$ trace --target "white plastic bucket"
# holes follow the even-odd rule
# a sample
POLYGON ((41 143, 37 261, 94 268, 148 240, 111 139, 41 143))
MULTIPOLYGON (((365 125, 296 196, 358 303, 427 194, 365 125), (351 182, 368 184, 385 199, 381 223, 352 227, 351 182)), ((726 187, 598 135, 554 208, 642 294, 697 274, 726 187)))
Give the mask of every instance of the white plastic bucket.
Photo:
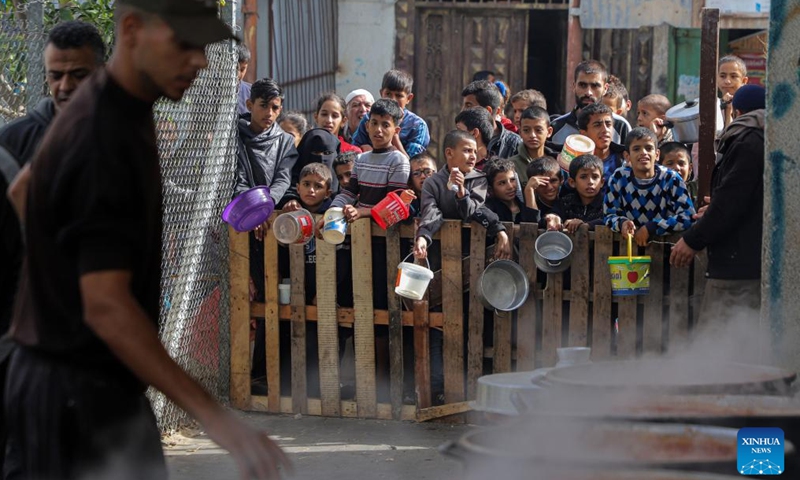
POLYGON ((324 240, 328 243, 336 245, 343 243, 346 237, 347 223, 342 208, 334 207, 327 210, 324 215, 324 224, 322 234, 324 240))
MULTIPOLYGON (((399 264, 395 289, 395 293, 403 297, 415 300, 422 300, 430 282, 434 276, 433 272, 428 268, 404 261, 399 264)), ((405 258, 410 258, 410 255, 405 258)))

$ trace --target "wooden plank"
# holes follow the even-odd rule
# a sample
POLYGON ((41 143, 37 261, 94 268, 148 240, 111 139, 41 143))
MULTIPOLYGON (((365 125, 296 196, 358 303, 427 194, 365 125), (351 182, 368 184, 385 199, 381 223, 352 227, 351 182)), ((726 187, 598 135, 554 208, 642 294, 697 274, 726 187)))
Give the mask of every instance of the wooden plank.
POLYGON ((698 143, 698 191, 697 198, 701 200, 710 194, 712 172, 716 162, 715 140, 716 136, 717 94, 716 82, 717 76, 719 36, 719 26, 720 10, 716 8, 703 8, 701 13, 702 21, 701 35, 699 97, 700 122, 698 143))
POLYGON ((270 234, 264 236, 265 307, 264 311, 266 340, 266 366, 268 389, 268 394, 270 411, 276 413, 280 412, 280 387, 281 383, 280 364, 281 353, 279 329, 280 322, 279 313, 279 297, 278 286, 281 281, 278 266, 278 242, 274 235, 270 234))
POLYGON ((464 381, 463 377, 464 369, 463 336, 463 292, 461 283, 462 275, 461 234, 461 222, 455 221, 446 221, 441 228, 441 241, 443 280, 444 346, 444 367, 445 399, 446 403, 456 403, 464 400, 464 381))
POLYGON ((336 246, 323 241, 317 240, 316 253, 317 312, 319 317, 318 322, 319 372, 320 384, 321 412, 322 416, 341 416, 341 404, 339 364, 338 322, 336 308, 337 271, 336 266, 336 246))
MULTIPOLYGON (((355 319, 353 308, 341 308, 336 308, 337 320, 340 325, 353 326, 355 319)), ((389 325, 389 318, 388 311, 384 310, 373 310, 375 325, 389 325)), ((251 302, 250 307, 251 317, 264 318, 265 303, 251 302)), ((306 322, 314 322, 318 321, 318 310, 316 305, 306 305, 305 311, 306 318, 306 322)), ((430 324, 434 327, 443 327, 443 314, 440 312, 430 312, 430 324)), ((404 327, 414 327, 413 311, 402 311, 401 316, 404 327)), ((291 307, 288 305, 278 307, 278 313, 281 320, 291 320, 291 307)))
POLYGON ((400 297, 393 292, 396 284, 397 267, 401 260, 400 234, 398 226, 393 226, 386 230, 386 250, 388 301, 389 329, 390 373, 390 401, 392 406, 393 418, 399 420, 402 411, 404 367, 403 356, 403 333, 400 297))
POLYGON ((517 319, 517 371, 529 371, 535 368, 536 325, 538 320, 537 299, 535 293, 537 269, 535 264, 534 255, 535 243, 538 233, 538 228, 536 224, 523 223, 520 227, 519 236, 520 243, 519 248, 519 263, 528 276, 531 291, 526 301, 518 312, 517 319))
POLYGON ((589 272, 590 259, 589 254, 589 243, 588 226, 584 225, 579 228, 573 236, 573 256, 571 264, 571 290, 572 294, 570 302, 568 346, 587 347, 588 331, 588 314, 590 287, 589 272))
POLYGON ((305 313, 305 245, 291 245, 289 249, 291 277, 291 307, 292 311, 291 328, 291 367, 292 407, 293 413, 307 413, 306 336, 305 313))
MULTIPOLYGON (((358 418, 357 405, 355 401, 342 401, 340 409, 342 418, 358 418)), ((249 408, 250 411, 263 412, 268 412, 267 398, 263 396, 253 396, 249 408)), ((381 403, 376 406, 376 414, 375 418, 383 420, 392 420, 392 409, 390 404, 381 403)), ((402 409, 401 420, 406 421, 416 421, 416 407, 412 405, 404 405, 402 409)), ((321 402, 319 399, 309 398, 307 407, 308 409, 308 415, 321 416, 321 402)), ((287 397, 280 397, 280 404, 279 413, 291 414, 292 410, 291 398, 287 397)))
MULTIPOLYGON (((467 398, 472 399, 476 398, 477 380, 483 374, 484 320, 485 309, 479 297, 477 288, 471 288, 469 295, 469 314, 467 368, 467 398)), ((473 223, 470 235, 470 260, 469 269, 471 285, 477 285, 481 275, 485 268, 486 240, 486 229, 477 223, 473 223)))
POLYGON ((373 317, 372 258, 372 248, 370 230, 370 219, 362 219, 351 224, 353 280, 354 304, 354 333, 356 384, 356 398, 358 409, 358 416, 364 418, 374 418, 377 412, 375 340, 373 317))
POLYGON ((550 367, 554 366, 557 360, 557 354, 556 349, 562 346, 562 315, 563 273, 547 274, 547 284, 544 291, 543 308, 542 343, 542 349, 541 356, 542 362, 545 367, 550 367))
POLYGON ((651 263, 649 272, 650 280, 650 293, 644 297, 643 342, 642 347, 643 353, 662 353, 663 311, 664 247, 663 243, 649 243, 645 253, 651 257, 651 263))
POLYGON ((592 358, 596 360, 608 359, 611 354, 611 343, 613 326, 612 311, 612 294, 611 281, 608 264, 608 258, 613 252, 613 235, 611 229, 599 225, 595 230, 594 251, 593 305, 592 312, 593 321, 592 330, 592 358))
POLYGON ((706 279, 705 275, 707 268, 707 251, 704 250, 696 254, 693 265, 694 284, 691 297, 693 310, 692 315, 692 330, 698 327, 702 319, 699 319, 705 287, 706 279))
MULTIPOLYGON (((494 373, 503 373, 511 371, 512 361, 511 357, 512 345, 512 326, 513 316, 511 312, 499 312, 495 311, 494 318, 494 332, 493 339, 494 357, 492 363, 494 373)), ((514 244, 513 223, 506 223, 507 234, 512 247, 514 244)))
POLYGON ((250 346, 249 286, 249 237, 247 233, 237 233, 233 228, 229 226, 230 272, 230 376, 230 397, 232 406, 238 409, 244 409, 250 402, 251 365, 250 346))
POLYGON ((466 401, 423 409, 417 411, 416 419, 418 422, 422 422, 454 415, 465 413, 471 411, 470 403, 466 401))
POLYGON ((670 273, 669 325, 668 335, 669 343, 669 350, 673 350, 677 347, 684 345, 688 339, 689 319, 689 276, 690 272, 689 268, 676 268, 672 267, 670 273))
MULTIPOLYGON (((617 334, 617 355, 621 357, 633 357, 636 353, 637 327, 637 296, 624 296, 618 298, 618 326, 619 330, 617 334)), ((625 251, 627 254, 627 240, 618 235, 614 239, 620 241, 619 251, 621 256, 625 251)), ((636 254, 636 247, 634 242, 634 254, 636 254)))
POLYGON ((431 391, 431 369, 430 358, 429 315, 428 302, 424 300, 414 302, 414 346, 415 358, 414 358, 416 402, 418 408, 426 408, 432 406, 431 391))

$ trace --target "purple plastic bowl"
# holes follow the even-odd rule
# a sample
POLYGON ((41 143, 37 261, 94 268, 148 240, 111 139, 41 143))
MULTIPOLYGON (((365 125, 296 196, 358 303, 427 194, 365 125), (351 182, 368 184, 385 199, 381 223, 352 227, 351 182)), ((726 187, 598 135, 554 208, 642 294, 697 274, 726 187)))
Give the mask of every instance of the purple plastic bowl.
POLYGON ((237 232, 247 232, 266 221, 273 212, 275 205, 271 197, 269 188, 265 186, 257 186, 246 191, 234 198, 225 208, 222 214, 222 219, 233 227, 237 232))

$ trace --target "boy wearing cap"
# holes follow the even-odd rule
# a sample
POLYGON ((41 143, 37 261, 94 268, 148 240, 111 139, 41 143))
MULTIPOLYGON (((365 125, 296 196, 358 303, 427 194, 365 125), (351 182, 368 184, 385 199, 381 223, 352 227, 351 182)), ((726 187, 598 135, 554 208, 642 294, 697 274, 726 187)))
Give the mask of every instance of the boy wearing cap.
POLYGON ((764 87, 753 85, 744 85, 737 90, 733 98, 733 120, 722 133, 718 145, 719 159, 714 168, 711 181, 711 200, 706 210, 700 212, 698 220, 677 243, 671 252, 670 263, 678 267, 688 266, 698 251, 708 248, 707 282, 700 314, 700 322, 715 322, 749 311, 757 321, 760 306, 761 256, 764 211, 763 206, 765 99, 764 87))
POLYGON ((352 139, 362 119, 369 111, 375 100, 373 96, 368 90, 362 89, 357 89, 350 92, 345 99, 346 109, 345 114, 346 122, 342 131, 342 136, 347 142, 352 143, 352 139))
POLYGON ((271 439, 229 414, 170 358, 159 338, 162 226, 161 180, 152 106, 162 95, 177 102, 207 63, 204 45, 234 37, 228 27, 218 19, 216 2, 188 0, 116 0, 116 45, 109 65, 90 76, 56 118, 34 159, 26 205, 26 260, 10 334, 18 347, 13 355, 6 385, 6 416, 9 422, 9 447, 4 478, 73 479, 167 479, 158 427, 144 390, 153 385, 202 424, 212 440, 231 452, 247 477, 278 478, 278 465, 287 463, 284 455, 271 439))
MULTIPOLYGON (((406 72, 399 70, 390 70, 384 75, 380 92, 382 98, 393 100, 399 105, 403 112, 403 117, 399 124, 400 130, 392 140, 391 145, 409 158, 424 151, 430 142, 430 136, 428 127, 424 120, 406 108, 413 99, 413 78, 406 72)), ((369 114, 365 114, 362 118, 357 130, 352 139, 351 143, 361 148, 365 153, 373 149, 367 126, 369 119, 369 114)))

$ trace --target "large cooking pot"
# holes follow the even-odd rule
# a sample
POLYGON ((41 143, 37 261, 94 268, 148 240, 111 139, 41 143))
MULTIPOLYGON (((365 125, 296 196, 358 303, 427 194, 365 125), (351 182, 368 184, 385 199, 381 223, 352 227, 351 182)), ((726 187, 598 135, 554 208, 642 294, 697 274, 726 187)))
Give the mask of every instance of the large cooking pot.
MULTIPOLYGON (((693 99, 676 105, 670 108, 666 113, 666 126, 672 128, 674 140, 679 142, 688 143, 697 143, 699 139, 700 126, 700 118, 699 99, 693 99)), ((724 126, 724 122, 719 105, 719 100, 717 100, 716 117, 716 122, 715 129, 718 134, 724 126)))
POLYGON ((774 367, 708 360, 700 361, 694 358, 684 359, 644 359, 601 362, 585 365, 572 366, 551 370, 541 382, 557 388, 574 390, 587 389, 596 392, 625 390, 646 393, 677 394, 786 394, 791 393, 790 383, 796 378, 796 373, 774 367))
POLYGON ((513 391, 510 399, 520 414, 585 419, 595 418, 622 421, 666 422, 712 425, 736 428, 751 427, 777 427, 784 431, 786 439, 796 443, 800 442, 800 398, 769 395, 633 395, 620 392, 611 392, 589 396, 561 395, 556 392, 539 389, 513 391))
POLYGON ((521 266, 510 260, 498 260, 489 264, 479 278, 477 289, 478 295, 486 309, 502 311, 512 311, 521 307, 528 297, 530 288, 528 276, 521 266))
POLYGON ((571 239, 566 234, 556 231, 547 231, 538 236, 535 242, 535 246, 534 259, 538 269, 546 273, 559 273, 568 269, 571 263, 571 256, 573 249, 573 244, 571 239))
MULTIPOLYGON (((447 443, 439 449, 444 453, 458 458, 466 463, 467 471, 495 472, 490 478, 498 480, 532 479, 531 473, 543 467, 560 468, 570 467, 593 468, 597 473, 617 469, 664 469, 716 473, 735 473, 737 466, 737 428, 679 424, 593 421, 588 422, 559 418, 555 419, 535 419, 497 427, 474 430, 464 434, 456 443, 447 443), (505 470, 510 476, 501 475, 505 470)), ((787 464, 793 464, 795 449, 791 442, 785 441, 784 446, 787 464)))

